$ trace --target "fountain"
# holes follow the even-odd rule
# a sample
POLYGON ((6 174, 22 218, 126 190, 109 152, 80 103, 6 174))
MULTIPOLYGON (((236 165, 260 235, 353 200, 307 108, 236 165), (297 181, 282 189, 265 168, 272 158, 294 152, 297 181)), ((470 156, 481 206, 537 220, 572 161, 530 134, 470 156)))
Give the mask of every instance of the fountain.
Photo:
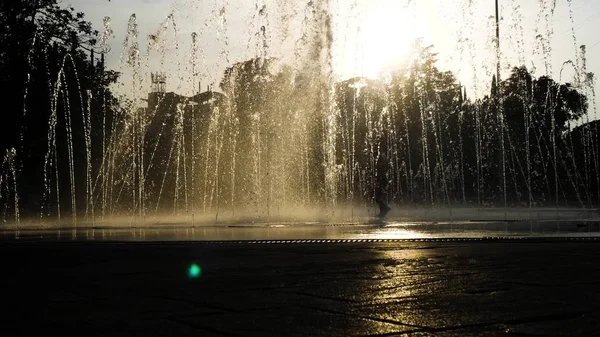
MULTIPOLYGON (((45 150, 40 170, 29 167, 33 161, 20 161, 31 141, 26 138, 21 149, 7 148, 0 169, 0 197, 4 222, 48 224, 79 223, 113 223, 122 216, 129 223, 157 222, 161 216, 184 224, 326 220, 354 222, 373 213, 378 164, 385 166, 389 180, 387 195, 401 219, 471 220, 475 218, 540 219, 549 206, 556 220, 574 210, 595 210, 600 202, 600 164, 593 74, 588 72, 584 46, 578 48, 574 29, 572 35, 576 58, 563 64, 556 83, 552 78, 552 20, 557 2, 542 1, 537 18, 534 57, 541 57, 545 72, 540 76, 522 66, 525 60, 521 9, 515 0, 501 6, 514 21, 505 24, 518 60, 514 69, 497 61, 478 63, 473 18, 476 5, 472 1, 456 0, 464 25, 457 34, 459 54, 470 60, 462 65, 472 77, 471 96, 453 73, 437 68, 435 48, 416 38, 403 60, 375 78, 360 76, 342 79, 336 72, 336 48, 342 40, 354 37, 349 28, 345 36, 337 36, 344 18, 360 18, 360 5, 337 1, 311 1, 306 3, 257 1, 249 16, 247 50, 236 56, 230 32, 237 28, 229 21, 233 4, 216 1, 209 21, 184 38, 178 20, 184 13, 169 13, 156 32, 148 35, 145 56, 138 40, 140 33, 136 15, 130 16, 121 54, 122 99, 116 108, 107 102, 93 106, 94 95, 101 95, 83 87, 81 78, 107 76, 105 62, 113 33, 110 19, 106 17, 100 42, 101 61, 96 63, 91 53, 91 69, 83 70, 68 52, 60 61, 58 74, 49 76, 51 102, 44 145, 34 145, 45 150), (208 56, 215 60, 222 76, 208 65, 208 56), (562 77, 564 68, 574 74, 573 81, 562 77), (213 47, 202 45, 212 38, 213 47)), ((494 20, 490 19, 487 53, 504 62, 510 58, 500 47, 494 20)), ((408 0, 402 9, 409 11, 418 5, 408 0)), ((571 1, 567 1, 572 28, 574 24, 571 1)), ((211 8, 199 0, 193 4, 211 8)))

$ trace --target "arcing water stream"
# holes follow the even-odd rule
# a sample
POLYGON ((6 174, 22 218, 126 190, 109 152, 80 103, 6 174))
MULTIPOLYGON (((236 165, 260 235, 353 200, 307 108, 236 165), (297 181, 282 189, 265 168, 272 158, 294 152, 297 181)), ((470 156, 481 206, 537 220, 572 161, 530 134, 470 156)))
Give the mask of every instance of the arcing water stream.
MULTIPOLYGON (((215 1, 210 22, 197 24, 189 39, 181 39, 176 15, 169 14, 147 41, 147 54, 143 57, 136 14, 130 17, 122 51, 122 81, 127 82, 129 105, 124 100, 122 112, 92 111, 82 92, 77 71, 69 55, 65 55, 58 78, 52 79, 52 100, 43 177, 39 188, 44 191, 37 223, 61 223, 66 213, 73 224, 78 221, 95 222, 125 215, 138 222, 157 216, 183 216, 185 222, 301 218, 308 213, 326 219, 364 217, 372 208, 378 179, 385 176, 388 201, 399 208, 422 208, 436 215, 439 208, 452 219, 453 209, 499 207, 505 210, 526 208, 533 219, 535 206, 548 206, 560 213, 563 208, 595 209, 600 202, 600 168, 593 74, 587 72, 584 46, 579 50, 573 29, 574 60, 567 63, 577 79, 568 86, 561 85, 562 68, 557 82, 532 78, 531 73, 515 71, 508 81, 492 80, 495 62, 478 63, 473 19, 475 6, 471 0, 456 1, 462 16, 458 47, 473 77, 474 92, 483 80, 492 83, 489 97, 471 100, 453 74, 436 68, 434 50, 417 41, 405 62, 376 80, 358 76, 341 82, 335 74, 335 45, 349 36, 336 36, 341 13, 360 18, 359 5, 336 1, 313 1, 300 5, 285 0, 270 2, 257 0, 246 28, 250 31, 246 49, 254 51, 250 58, 237 61, 229 33, 238 28, 229 22, 231 3, 215 1), (193 87, 190 97, 167 92, 167 72, 179 74, 186 68, 191 76, 175 78, 179 92, 193 87), (206 59, 217 48, 216 60, 226 66, 217 88, 206 59), (586 124, 575 129, 562 113, 581 112, 586 124), (578 106, 565 104, 575 89, 588 99, 578 106), (70 103, 78 94, 82 116, 74 123, 70 103), (185 53, 190 64, 174 61, 169 70, 169 57, 185 53), (83 144, 74 144, 74 134, 84 134, 83 144), (92 144, 92 134, 101 134, 98 144, 92 144), (214 47, 201 44, 212 37, 214 47), (201 83, 211 83, 205 91, 201 83)), ((0 197, 5 221, 20 222, 19 185, 38 183, 19 176, 15 164, 20 155, 14 148, 5 153, 0 173, 0 197)), ((533 57, 542 56, 544 75, 552 76, 552 20, 557 2, 540 1, 533 57)), ((520 62, 526 61, 520 6, 513 0, 501 8, 512 13, 513 22, 507 25, 520 62)), ((112 29, 106 18, 101 49, 107 53, 112 29)), ((489 55, 504 55, 505 51, 486 48, 489 55)), ((202 1, 193 1, 195 6, 211 8, 202 1)), ((496 39, 490 28, 489 40, 496 39)), ((407 10, 416 5, 408 1, 407 10)))

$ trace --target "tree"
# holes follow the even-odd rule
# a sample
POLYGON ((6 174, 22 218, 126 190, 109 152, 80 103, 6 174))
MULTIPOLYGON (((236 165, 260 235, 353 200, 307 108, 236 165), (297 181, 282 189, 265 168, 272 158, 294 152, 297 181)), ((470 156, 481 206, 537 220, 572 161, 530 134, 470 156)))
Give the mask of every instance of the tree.
POLYGON ((231 173, 235 178, 235 198, 238 206, 267 210, 293 200, 298 205, 316 196, 318 189, 324 185, 318 177, 323 169, 322 165, 309 165, 309 159, 322 144, 311 143, 309 130, 315 123, 303 100, 307 98, 306 88, 303 87, 301 77, 288 66, 276 59, 256 58, 235 64, 226 69, 220 86, 229 99, 234 126, 233 139, 236 147, 233 151, 235 166, 231 173))
POLYGON ((341 136, 338 147, 342 148, 340 155, 342 167, 347 167, 346 179, 341 190, 372 199, 376 164, 381 156, 388 158, 389 196, 396 202, 445 203, 459 196, 462 191, 463 170, 461 152, 455 151, 461 142, 463 123, 462 112, 464 103, 461 87, 452 73, 440 71, 436 65, 436 56, 432 46, 422 46, 422 40, 416 40, 408 58, 410 62, 375 80, 356 78, 338 84, 336 102, 340 111, 339 132, 341 136))
POLYGON ((504 118, 506 119, 506 134, 508 142, 508 155, 514 162, 513 173, 508 177, 514 181, 516 186, 526 186, 529 198, 541 201, 554 200, 558 192, 568 202, 577 200, 580 187, 577 186, 575 170, 572 166, 570 145, 565 140, 569 122, 578 119, 587 113, 587 97, 569 83, 560 84, 547 76, 533 77, 525 66, 513 68, 509 77, 501 83, 504 118), (556 177, 560 185, 556 186, 556 177))
POLYGON ((7 150, 15 148, 16 154, 17 181, 22 202, 21 206, 26 214, 39 214, 40 207, 52 199, 52 212, 46 206, 45 213, 57 212, 59 203, 64 210, 74 213, 79 208, 89 211, 93 189, 92 176, 101 164, 103 137, 109 138, 115 114, 119 104, 108 87, 117 80, 118 74, 105 69, 103 54, 98 62, 95 58, 97 33, 83 15, 71 7, 62 7, 57 0, 13 0, 0 3, 0 57, 0 89, 4 94, 3 121, 11 121, 0 124, 0 149, 7 150), (44 187, 50 180, 55 187, 50 192, 44 187), (59 174, 50 174, 52 170, 59 170, 59 174))
MULTIPOLYGON (((72 7, 64 8, 59 6, 57 0, 13 0, 0 3, 0 26, 4 28, 0 33, 0 43, 3 47, 0 53, 0 86, 6 97, 10 97, 11 117, 20 121, 27 111, 27 107, 24 101, 27 97, 29 86, 32 81, 31 74, 37 70, 41 72, 46 71, 50 74, 56 75, 55 69, 44 69, 48 67, 56 67, 57 55, 66 51, 77 54, 84 50, 91 50, 96 42, 97 31, 92 30, 90 23, 84 20, 84 13, 76 13, 72 7)), ((3 124, 1 143, 3 147, 18 147, 20 129, 8 124, 3 124)), ((74 58, 82 55, 73 55, 74 58)))

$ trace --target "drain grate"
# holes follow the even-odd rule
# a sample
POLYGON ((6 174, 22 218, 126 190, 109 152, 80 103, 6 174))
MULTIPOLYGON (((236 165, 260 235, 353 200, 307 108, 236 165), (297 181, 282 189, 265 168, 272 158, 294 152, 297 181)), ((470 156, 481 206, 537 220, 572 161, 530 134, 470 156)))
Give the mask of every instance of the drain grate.
POLYGON ((288 244, 343 244, 366 243, 449 243, 472 242, 512 242, 535 243, 583 242, 600 242, 600 238, 594 237, 500 237, 462 238, 431 238, 397 239, 304 239, 282 240, 214 240, 184 241, 190 244, 211 244, 226 245, 237 244, 266 245, 271 244, 275 245, 288 244))
POLYGON ((494 236, 486 237, 471 237, 407 238, 382 238, 378 239, 374 238, 354 239, 349 238, 331 239, 265 239, 243 240, 195 240, 191 239, 175 240, 152 239, 148 240, 114 239, 109 239, 89 240, 85 238, 71 238, 65 237, 64 240, 50 238, 46 240, 30 236, 26 236, 18 238, 0 238, 1 244, 37 244, 41 243, 48 244, 125 244, 142 245, 147 244, 176 245, 180 244, 223 245, 289 245, 332 244, 364 244, 417 243, 521 243, 580 243, 584 242, 595 243, 600 243, 600 237, 561 237, 557 236, 539 237, 494 236))

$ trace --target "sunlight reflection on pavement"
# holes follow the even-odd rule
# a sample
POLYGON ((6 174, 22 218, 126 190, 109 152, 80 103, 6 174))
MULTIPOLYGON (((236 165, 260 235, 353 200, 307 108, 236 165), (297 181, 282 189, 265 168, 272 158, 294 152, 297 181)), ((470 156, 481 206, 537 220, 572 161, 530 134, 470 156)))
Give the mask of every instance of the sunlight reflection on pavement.
POLYGON ((596 221, 540 221, 534 222, 524 221, 512 222, 490 221, 468 222, 464 221, 448 222, 404 222, 400 221, 349 223, 322 223, 316 222, 300 223, 233 224, 188 226, 182 225, 168 225, 126 228, 120 227, 100 227, 96 228, 82 227, 66 227, 58 229, 42 229, 4 230, 0 231, 0 239, 38 240, 117 241, 241 241, 264 240, 389 240, 412 239, 457 238, 486 238, 495 237, 518 238, 547 237, 600 237, 600 224, 596 221))
POLYGON ((600 334, 600 295, 596 262, 600 257, 600 250, 595 243, 522 243, 501 241, 453 242, 410 242, 315 244, 225 244, 180 243, 42 242, 12 241, 0 247, 0 252, 5 258, 0 287, 8 290, 3 295, 3 304, 10 309, 0 319, 6 319, 5 327, 19 327, 22 336, 59 333, 70 335, 153 336, 342 336, 407 335, 424 336, 596 336, 600 334))

